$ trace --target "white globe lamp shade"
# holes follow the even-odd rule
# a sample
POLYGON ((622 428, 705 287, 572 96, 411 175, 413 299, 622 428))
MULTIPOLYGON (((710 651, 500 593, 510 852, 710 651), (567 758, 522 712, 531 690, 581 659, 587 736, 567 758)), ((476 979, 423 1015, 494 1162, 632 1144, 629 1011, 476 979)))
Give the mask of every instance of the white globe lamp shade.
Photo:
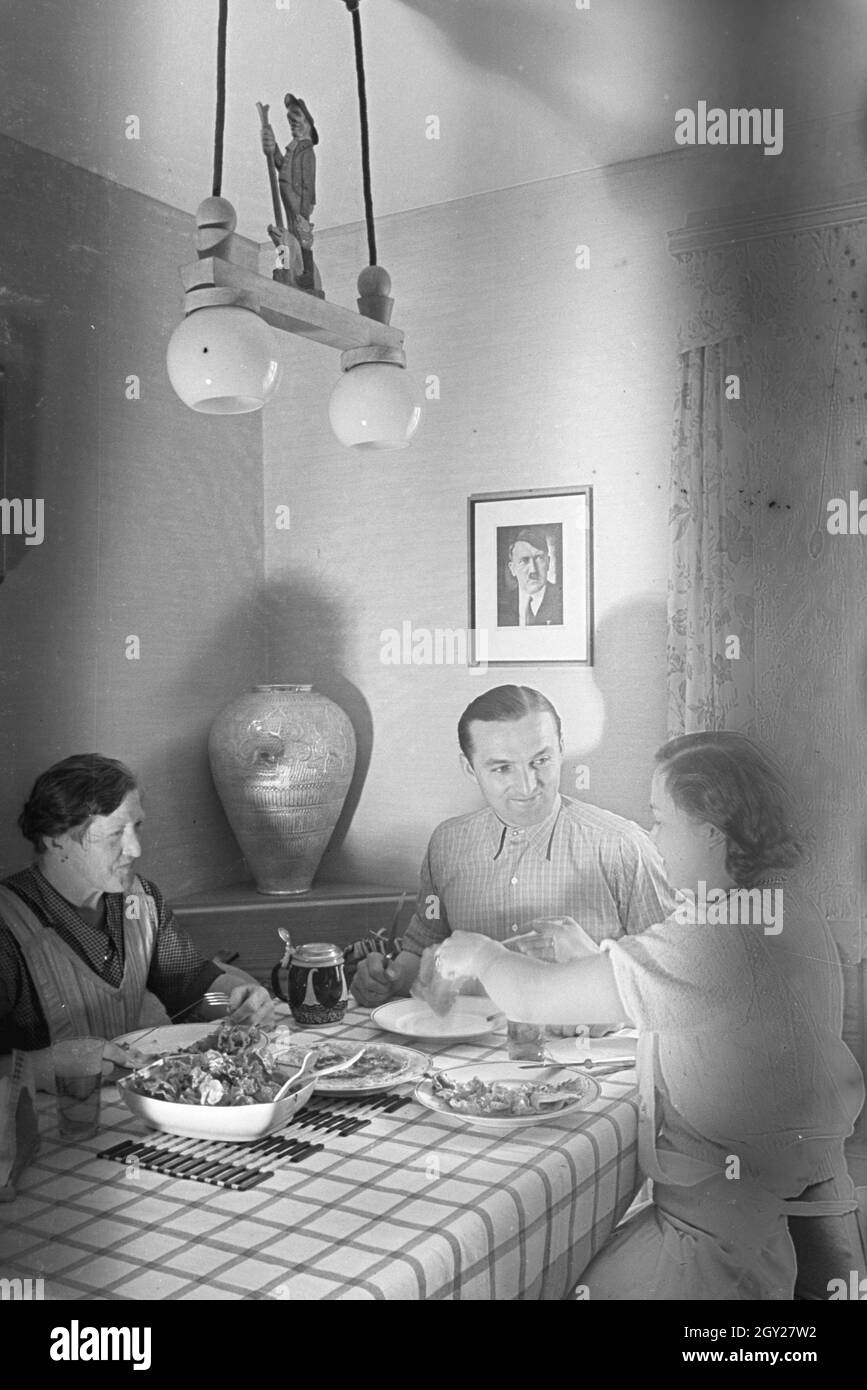
POLYGON ((332 393, 329 405, 329 417, 334 434, 344 446, 361 451, 404 449, 409 445, 418 427, 421 417, 421 404, 418 390, 405 368, 392 363, 361 363, 342 373, 332 393))
POLYGON ((172 335, 167 352, 167 370, 173 388, 184 403, 197 412, 212 414, 241 414, 261 409, 278 385, 281 368, 277 355, 274 331, 254 310, 238 305, 219 305, 200 308, 188 314, 172 335))

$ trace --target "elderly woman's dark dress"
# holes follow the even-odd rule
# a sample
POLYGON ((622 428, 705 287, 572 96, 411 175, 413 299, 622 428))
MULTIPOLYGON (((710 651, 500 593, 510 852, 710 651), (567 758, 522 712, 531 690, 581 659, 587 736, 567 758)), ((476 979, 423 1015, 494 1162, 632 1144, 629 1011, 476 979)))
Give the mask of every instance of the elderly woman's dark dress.
POLYGON ((52 1041, 83 1034, 111 1038, 138 1027, 145 1007, 154 1008, 154 995, 170 1017, 197 1003, 222 970, 212 961, 203 961, 189 937, 177 925, 156 885, 136 876, 129 893, 105 893, 101 911, 73 906, 53 887, 35 865, 5 879, 0 886, 0 1054, 19 1048, 33 1050, 47 1047, 52 1041))

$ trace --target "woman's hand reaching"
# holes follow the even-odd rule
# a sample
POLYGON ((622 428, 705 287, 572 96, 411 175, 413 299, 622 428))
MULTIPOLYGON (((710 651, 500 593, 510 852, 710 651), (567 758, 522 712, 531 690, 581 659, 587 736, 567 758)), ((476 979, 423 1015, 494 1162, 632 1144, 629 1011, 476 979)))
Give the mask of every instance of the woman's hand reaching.
POLYGON ((559 964, 565 963, 597 954, 600 948, 573 917, 565 916, 560 918, 538 919, 530 924, 531 935, 516 939, 514 948, 524 954, 559 964))

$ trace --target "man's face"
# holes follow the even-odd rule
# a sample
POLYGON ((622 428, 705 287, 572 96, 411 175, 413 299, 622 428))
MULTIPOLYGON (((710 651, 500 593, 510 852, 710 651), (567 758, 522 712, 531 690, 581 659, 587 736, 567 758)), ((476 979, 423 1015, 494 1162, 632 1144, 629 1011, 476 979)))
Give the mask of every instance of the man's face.
POLYGON ((142 850, 139 836, 144 818, 139 792, 133 789, 124 799, 117 809, 108 816, 95 816, 80 840, 71 831, 57 837, 62 853, 68 856, 68 865, 91 890, 106 893, 127 892, 132 885, 135 861, 141 856, 142 850))
POLYGON ((528 541, 520 541, 513 546, 509 563, 509 570, 516 579, 521 590, 530 595, 538 593, 546 584, 549 565, 549 556, 547 552, 539 549, 528 541))
POLYGON ((562 743, 558 738, 554 718, 547 711, 531 713, 515 721, 472 721, 469 726, 472 754, 471 761, 462 756, 463 768, 478 784, 489 806, 502 821, 513 827, 527 827, 543 821, 552 811, 558 793, 562 760, 562 743))

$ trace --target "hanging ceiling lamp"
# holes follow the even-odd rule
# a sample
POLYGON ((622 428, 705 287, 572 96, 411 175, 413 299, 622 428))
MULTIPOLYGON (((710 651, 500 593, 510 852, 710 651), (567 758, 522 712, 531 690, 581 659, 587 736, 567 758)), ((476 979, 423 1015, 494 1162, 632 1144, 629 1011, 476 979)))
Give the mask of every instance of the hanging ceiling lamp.
POLYGON ((197 262, 181 271, 185 290, 185 319, 172 335, 167 352, 168 375, 177 394, 189 407, 207 414, 238 414, 260 409, 275 390, 281 373, 272 327, 340 349, 342 374, 331 396, 329 415, 336 437, 347 447, 362 450, 405 449, 416 432, 421 416, 419 393, 406 371, 402 331, 389 326, 393 304, 388 273, 377 265, 371 189, 365 80, 358 0, 342 0, 352 17, 361 126, 362 171, 370 264, 358 279, 358 315, 275 279, 258 275, 258 247, 235 235, 236 217, 231 204, 221 196, 228 0, 220 0, 218 36, 217 103, 212 194, 197 210, 197 262))
MULTIPOLYGON (((275 335, 259 315, 259 302, 254 293, 224 288, 198 290, 186 295, 184 320, 174 331, 167 350, 167 370, 173 388, 187 406, 202 413, 237 414, 260 410, 275 389, 281 375, 275 335)), ((197 241, 200 257, 234 233, 236 218, 231 204, 221 196, 225 110, 225 79, 228 0, 220 0, 217 53, 217 100, 215 130, 212 193, 197 209, 197 241)))
MULTIPOLYGON (((405 448, 410 442, 421 419, 420 399, 413 382, 406 372, 406 359, 402 349, 371 348, 344 352, 341 359, 342 376, 333 390, 329 406, 329 416, 334 434, 345 446, 363 450, 405 448)), ((391 280, 386 270, 378 266, 372 198, 366 92, 359 0, 343 0, 352 17, 359 108, 363 189, 370 266, 360 274, 358 281, 358 310, 387 325, 390 321, 394 301, 390 298, 391 280)))

